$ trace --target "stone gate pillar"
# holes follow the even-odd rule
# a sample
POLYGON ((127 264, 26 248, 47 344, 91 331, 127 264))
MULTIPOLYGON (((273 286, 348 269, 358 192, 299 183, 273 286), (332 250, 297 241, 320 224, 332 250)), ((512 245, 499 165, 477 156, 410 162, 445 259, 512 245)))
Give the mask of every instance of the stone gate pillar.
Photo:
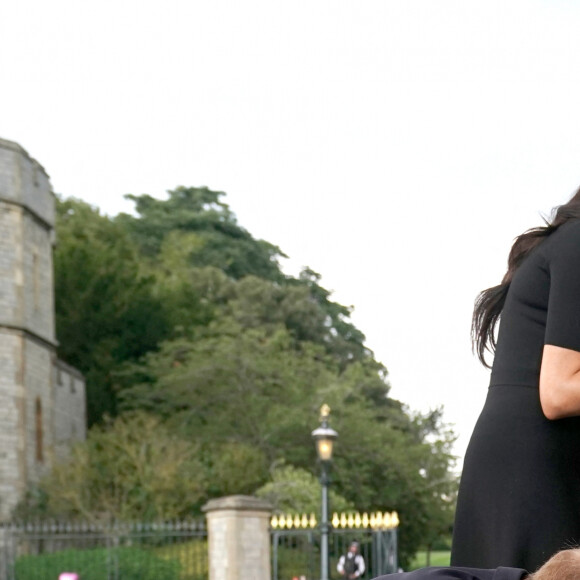
POLYGON ((271 580, 270 545, 269 523, 272 510, 272 506, 267 502, 251 496, 235 495, 209 501, 203 508, 207 518, 209 554, 209 580, 266 580, 271 580))

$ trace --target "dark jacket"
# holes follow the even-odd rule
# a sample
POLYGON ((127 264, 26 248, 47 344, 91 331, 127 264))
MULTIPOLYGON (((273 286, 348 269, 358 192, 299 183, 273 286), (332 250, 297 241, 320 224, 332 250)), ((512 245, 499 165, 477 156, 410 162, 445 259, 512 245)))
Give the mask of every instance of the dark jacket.
POLYGON ((528 572, 519 568, 500 567, 496 569, 481 569, 462 567, 431 567, 416 570, 411 572, 390 574, 376 578, 374 580, 522 580, 528 576, 528 572))

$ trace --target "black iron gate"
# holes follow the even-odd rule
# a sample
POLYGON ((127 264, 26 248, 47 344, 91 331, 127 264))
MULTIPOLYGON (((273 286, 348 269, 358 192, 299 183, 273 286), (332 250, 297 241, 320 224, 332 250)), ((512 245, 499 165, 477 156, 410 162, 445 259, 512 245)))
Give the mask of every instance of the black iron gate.
MULTIPOLYGON (((398 519, 395 513, 368 516, 357 514, 334 514, 329 539, 330 578, 337 579, 341 577, 337 570, 337 564, 340 556, 346 553, 351 542, 355 540, 359 543, 360 552, 364 559, 366 569, 362 579, 366 580, 397 571, 397 533, 398 519)), ((320 578, 320 533, 314 516, 273 516, 271 523, 272 553, 272 580, 314 580, 320 578)))

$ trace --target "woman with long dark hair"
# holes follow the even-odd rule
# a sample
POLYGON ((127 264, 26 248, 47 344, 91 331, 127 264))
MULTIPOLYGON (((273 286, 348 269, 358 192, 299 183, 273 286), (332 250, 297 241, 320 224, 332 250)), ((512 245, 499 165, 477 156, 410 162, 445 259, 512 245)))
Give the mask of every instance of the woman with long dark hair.
POLYGON ((452 565, 486 568, 509 566, 535 570, 559 549, 580 545, 580 189, 568 203, 556 209, 549 224, 528 231, 516 238, 508 258, 508 269, 500 285, 482 291, 476 300, 472 326, 474 348, 481 362, 489 368, 485 358, 486 349, 495 353, 488 395, 467 450, 459 492, 451 558, 452 565), (501 322, 496 342, 495 330, 501 314, 501 322))

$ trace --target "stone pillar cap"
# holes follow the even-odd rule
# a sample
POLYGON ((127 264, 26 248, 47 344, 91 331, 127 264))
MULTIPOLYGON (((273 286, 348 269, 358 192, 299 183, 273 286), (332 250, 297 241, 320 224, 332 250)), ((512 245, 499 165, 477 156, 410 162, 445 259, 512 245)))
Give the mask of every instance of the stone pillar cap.
POLYGON ((202 507, 202 511, 207 513, 209 512, 221 510, 252 511, 258 511, 271 512, 273 507, 268 501, 257 498, 253 496, 239 495, 234 495, 210 500, 202 507))

